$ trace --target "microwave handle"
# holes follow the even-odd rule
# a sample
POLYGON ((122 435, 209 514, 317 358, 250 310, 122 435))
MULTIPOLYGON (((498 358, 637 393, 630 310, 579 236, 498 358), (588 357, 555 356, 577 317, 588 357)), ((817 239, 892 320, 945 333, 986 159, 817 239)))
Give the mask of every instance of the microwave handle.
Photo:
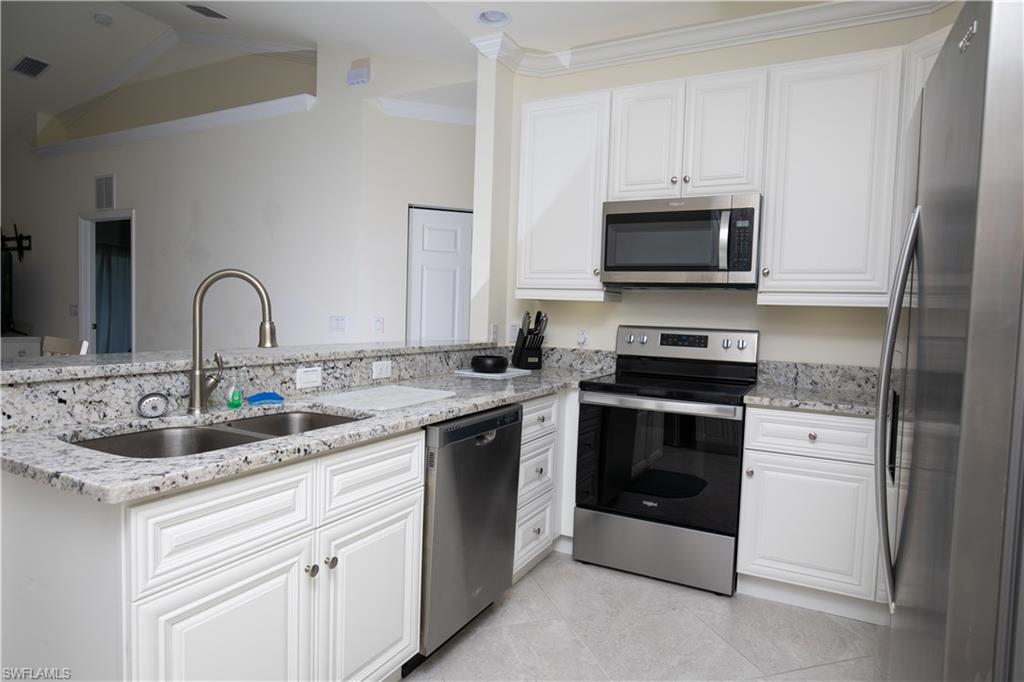
POLYGON ((719 231, 719 270, 729 270, 728 257, 729 233, 731 210, 722 210, 720 214, 719 231))

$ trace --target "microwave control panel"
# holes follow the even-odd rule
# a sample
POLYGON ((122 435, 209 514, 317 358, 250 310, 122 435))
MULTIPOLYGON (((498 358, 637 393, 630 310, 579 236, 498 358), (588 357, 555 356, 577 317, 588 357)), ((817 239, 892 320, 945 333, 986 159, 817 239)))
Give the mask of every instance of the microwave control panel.
POLYGON ((728 269, 732 271, 748 271, 752 269, 754 221, 754 209, 750 208, 732 209, 730 217, 728 260, 728 269))

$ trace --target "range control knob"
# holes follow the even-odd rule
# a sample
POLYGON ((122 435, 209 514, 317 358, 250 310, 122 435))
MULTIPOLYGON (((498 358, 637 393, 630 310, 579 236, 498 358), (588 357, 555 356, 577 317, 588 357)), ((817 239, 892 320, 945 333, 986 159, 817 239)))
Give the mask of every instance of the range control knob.
POLYGON ((648 341, 648 337, 646 334, 642 334, 639 338, 639 342, 642 344, 646 344, 648 341))
POLYGON ((737 346, 738 350, 742 351, 746 349, 747 348, 747 344, 746 340, 741 339, 737 341, 737 346))
POLYGON ((632 344, 635 342, 636 338, 633 333, 630 333, 626 335, 625 340, 627 343, 632 344))
POLYGON ((728 349, 731 347, 732 343, 730 339, 726 338, 722 340, 722 344, 721 344, 723 349, 728 349))

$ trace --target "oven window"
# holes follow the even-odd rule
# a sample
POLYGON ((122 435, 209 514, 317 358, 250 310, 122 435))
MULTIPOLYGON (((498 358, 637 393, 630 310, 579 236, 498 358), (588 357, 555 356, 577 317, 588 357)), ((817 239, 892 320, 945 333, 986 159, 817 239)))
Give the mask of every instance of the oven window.
POLYGON ((668 212, 610 215, 606 217, 605 234, 605 269, 627 271, 656 271, 719 270, 719 235, 721 210, 706 210, 701 211, 668 212))
POLYGON ((739 421, 612 407, 581 405, 577 469, 577 506, 652 520, 695 529, 735 536, 738 527, 743 422, 739 421))

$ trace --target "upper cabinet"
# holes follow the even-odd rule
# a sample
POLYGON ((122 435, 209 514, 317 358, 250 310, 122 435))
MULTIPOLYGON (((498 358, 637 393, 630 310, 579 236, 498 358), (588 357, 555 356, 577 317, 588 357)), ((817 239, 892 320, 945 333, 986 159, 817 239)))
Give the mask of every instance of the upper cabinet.
POLYGON ((771 69, 766 184, 762 232, 762 264, 758 303, 821 305, 886 305, 888 289, 902 62, 902 49, 891 49, 804 62, 771 69))
POLYGON ((764 141, 767 69, 757 69, 647 84, 614 90, 612 96, 612 142, 609 166, 609 199, 640 199, 760 191, 764 141))
POLYGON ((523 111, 518 212, 518 231, 517 298, 576 300, 604 300, 613 295, 604 291, 599 278, 600 262, 602 206, 607 194, 610 94, 608 91, 525 104, 523 111))
POLYGON ((686 81, 685 134, 683 141, 682 194, 686 196, 761 191, 767 92, 767 69, 693 77, 686 81))
POLYGON ((679 196, 683 149, 683 115, 684 81, 669 81, 614 90, 612 96, 611 155, 609 165, 609 199, 668 198, 679 196))

